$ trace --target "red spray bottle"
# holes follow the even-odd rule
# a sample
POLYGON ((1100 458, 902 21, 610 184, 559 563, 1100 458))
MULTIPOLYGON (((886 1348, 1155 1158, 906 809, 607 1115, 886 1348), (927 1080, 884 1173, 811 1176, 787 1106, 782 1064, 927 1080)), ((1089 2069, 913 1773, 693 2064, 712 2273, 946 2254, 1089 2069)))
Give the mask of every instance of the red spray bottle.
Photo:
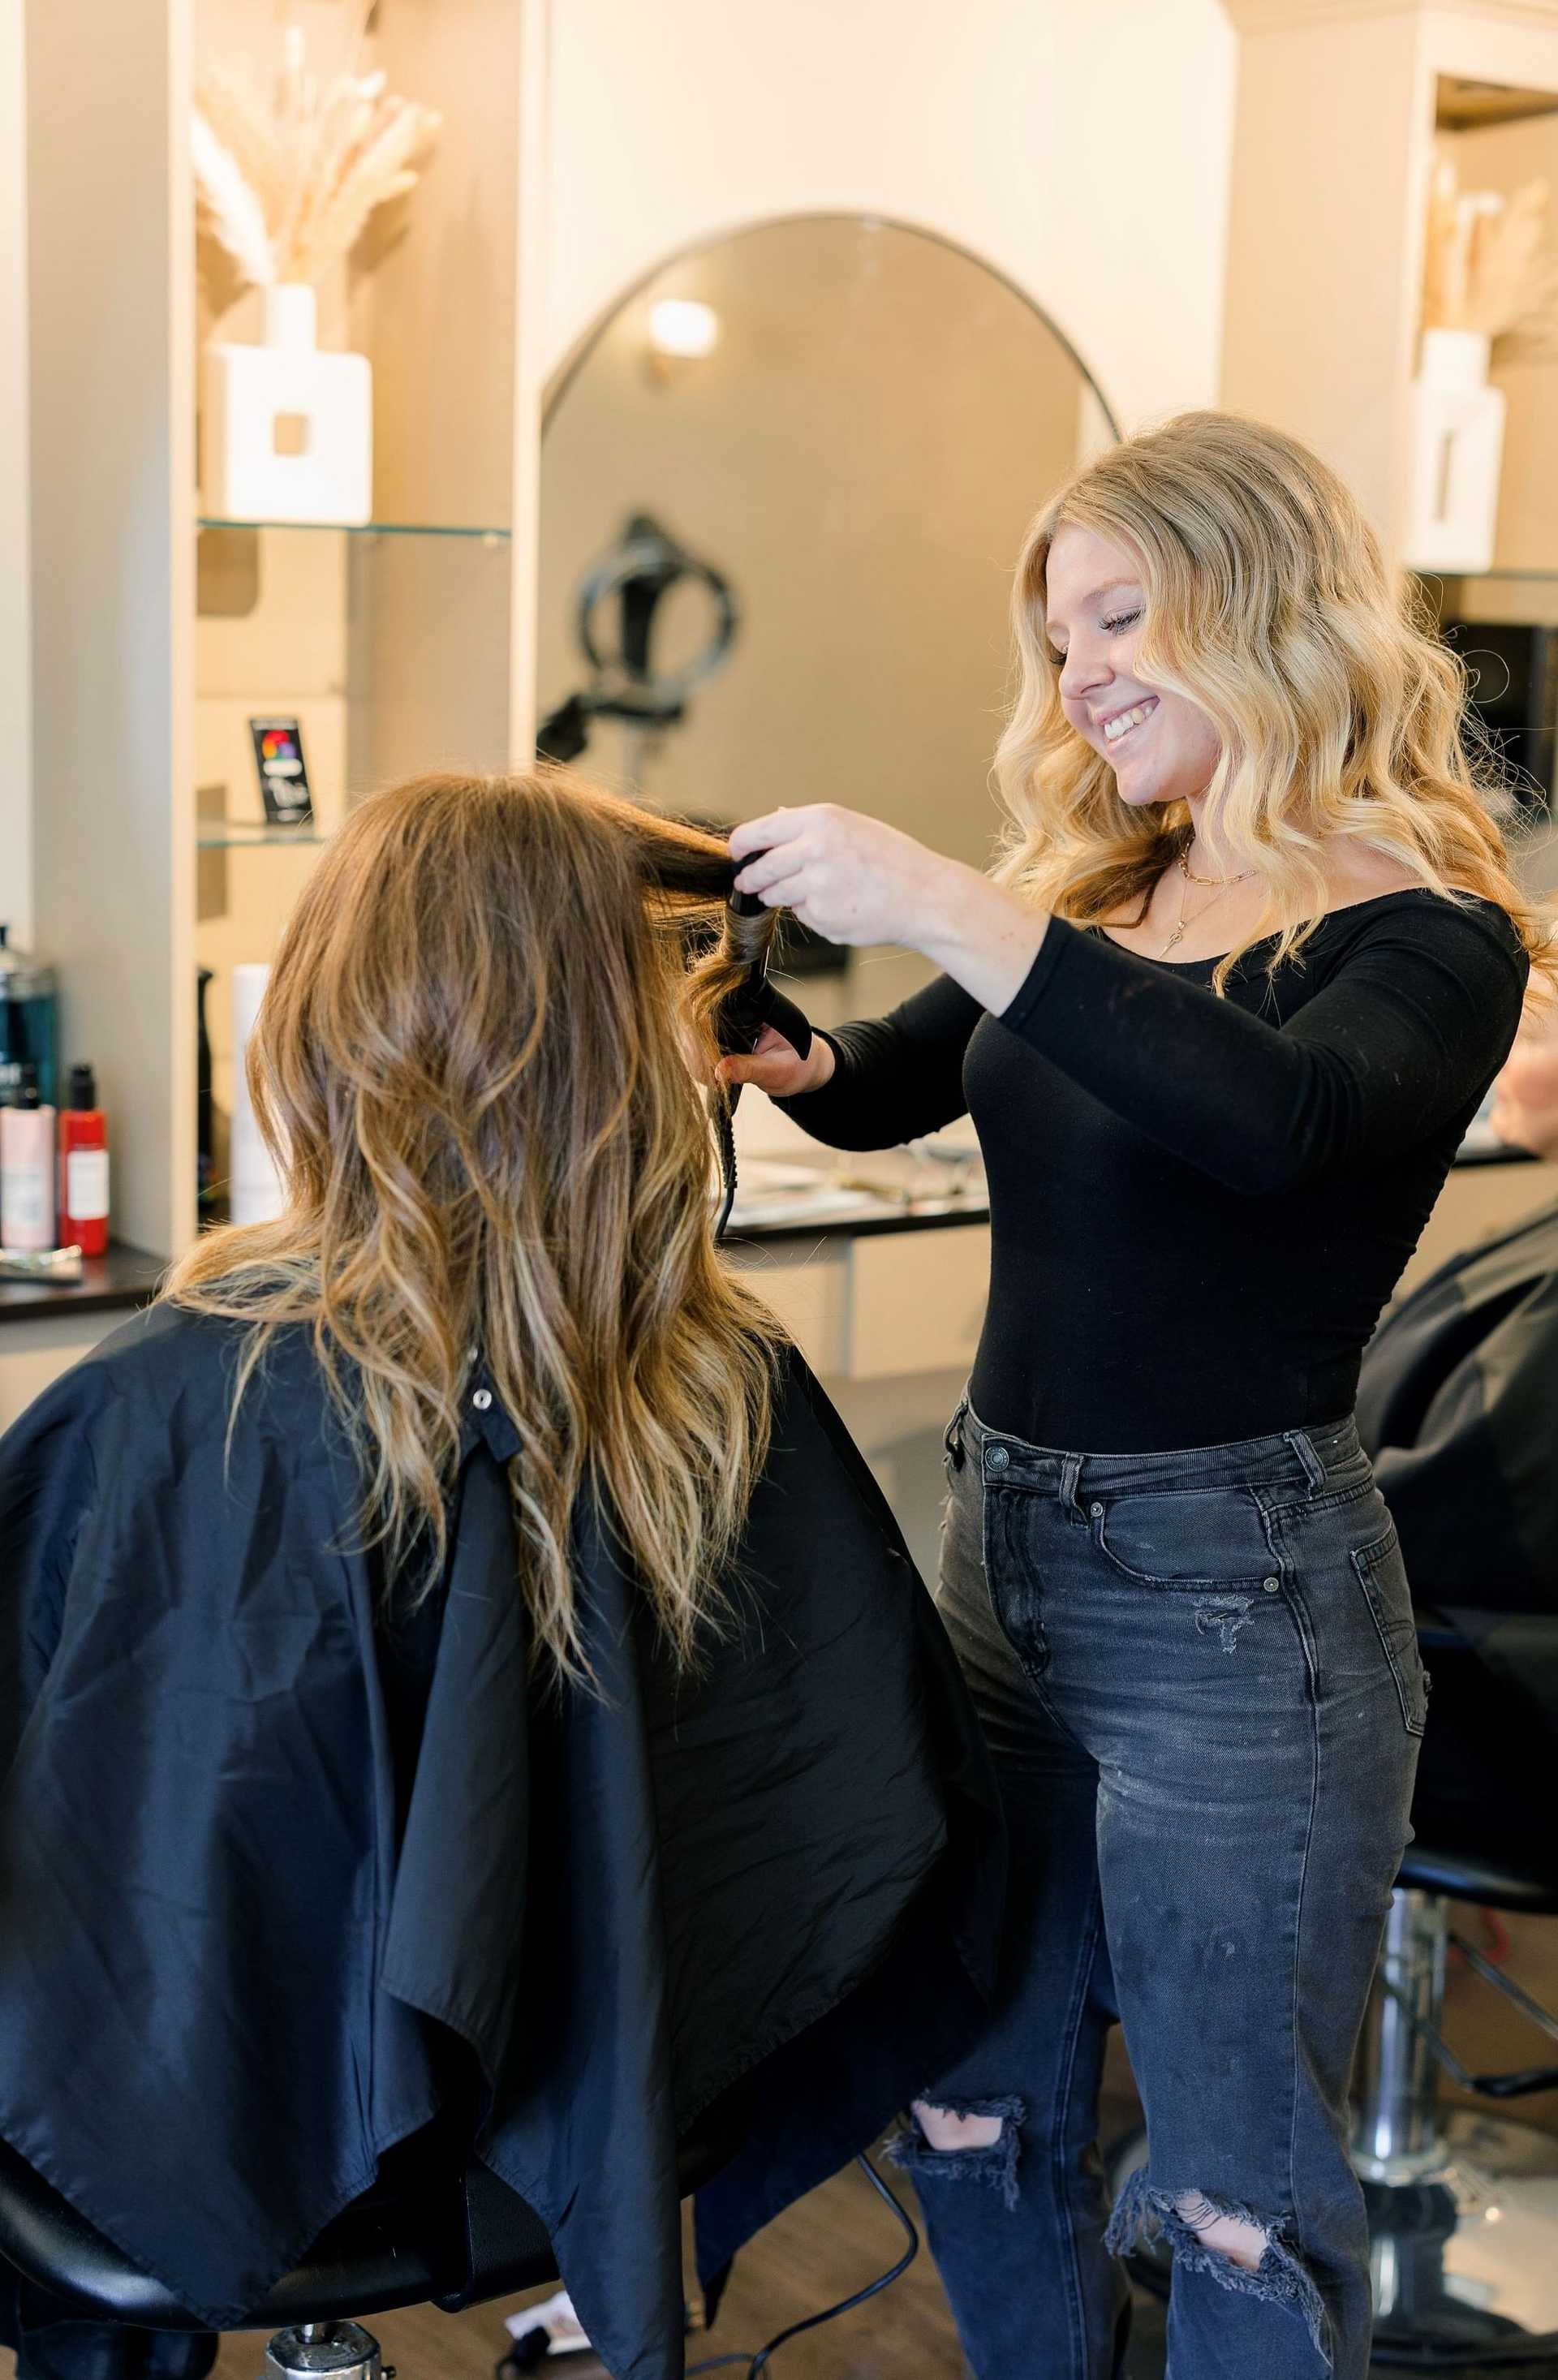
POLYGON ((105 1114, 96 1104, 95 1079, 91 1066, 79 1063, 71 1068, 67 1102, 59 1112, 58 1245, 78 1245, 85 1257, 104 1254, 108 1244, 109 1172, 105 1114))

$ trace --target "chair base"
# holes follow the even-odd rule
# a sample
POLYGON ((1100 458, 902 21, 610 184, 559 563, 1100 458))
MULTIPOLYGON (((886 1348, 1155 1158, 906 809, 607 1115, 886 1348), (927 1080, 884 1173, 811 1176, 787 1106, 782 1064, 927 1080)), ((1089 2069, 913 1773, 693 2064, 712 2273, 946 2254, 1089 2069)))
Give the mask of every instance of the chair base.
MULTIPOLYGON (((1558 2346, 1558 2136, 1472 2109, 1442 2111, 1442 2147, 1430 2168, 1412 2180, 1391 2183, 1365 2180, 1375 2316, 1373 2361, 1378 2366, 1429 2371, 1553 2368, 1558 2346)), ((1127 2264, 1134 2278, 1160 2297, 1168 2295, 1173 2259, 1162 2240, 1133 2250, 1127 2264)), ((1146 2160, 1146 2134, 1138 2130, 1111 2151, 1107 2168, 1114 2194, 1146 2160)))
POLYGON ((1476 2109, 1441 2109, 1442 2153, 1432 2168, 1411 2180, 1363 2182, 1369 2220, 1371 2273, 1376 2316, 1374 2359, 1380 2365, 1430 2371, 1472 2367, 1481 2371, 1553 2363, 1558 2342, 1558 2137, 1476 2109))
POLYGON ((355 2322, 328 2321, 281 2328, 272 2335, 266 2347, 264 2380, 392 2380, 392 2375, 383 2375, 379 2344, 374 2336, 355 2322))

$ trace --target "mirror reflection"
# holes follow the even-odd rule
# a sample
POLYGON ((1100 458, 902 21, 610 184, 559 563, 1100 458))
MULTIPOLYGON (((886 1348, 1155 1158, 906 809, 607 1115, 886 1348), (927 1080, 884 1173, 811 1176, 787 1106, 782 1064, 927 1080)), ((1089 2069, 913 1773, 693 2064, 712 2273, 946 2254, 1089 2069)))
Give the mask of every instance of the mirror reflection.
MULTIPOLYGON (((996 821, 985 783, 1007 681, 1009 577, 1026 522, 1054 480, 1115 433, 1102 397, 1057 331, 1015 288, 952 245, 880 220, 826 215, 773 223, 735 235, 668 263, 610 316, 554 392, 542 441, 540 682, 542 748, 672 811, 730 823, 782 803, 834 798, 870 810, 957 857, 982 861, 996 821)), ((871 953, 869 997, 879 1007, 924 978, 922 962, 871 953)))

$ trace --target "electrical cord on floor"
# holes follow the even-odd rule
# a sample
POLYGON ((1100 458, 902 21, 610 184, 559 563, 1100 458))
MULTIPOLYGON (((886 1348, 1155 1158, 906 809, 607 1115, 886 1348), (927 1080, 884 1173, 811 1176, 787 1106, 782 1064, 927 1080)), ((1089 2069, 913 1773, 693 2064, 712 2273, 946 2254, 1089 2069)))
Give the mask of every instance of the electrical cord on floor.
POLYGON ((780 2348, 797 2337, 841 2317, 884 2291, 907 2271, 917 2256, 920 2243, 919 2232, 911 2217, 876 2169, 870 2157, 862 2153, 854 2160, 902 2227, 909 2244, 892 2267, 868 2285, 839 2302, 783 2330, 753 2355, 734 2352, 688 2365, 688 2376, 743 2365, 749 2380, 759 2380, 780 2348))

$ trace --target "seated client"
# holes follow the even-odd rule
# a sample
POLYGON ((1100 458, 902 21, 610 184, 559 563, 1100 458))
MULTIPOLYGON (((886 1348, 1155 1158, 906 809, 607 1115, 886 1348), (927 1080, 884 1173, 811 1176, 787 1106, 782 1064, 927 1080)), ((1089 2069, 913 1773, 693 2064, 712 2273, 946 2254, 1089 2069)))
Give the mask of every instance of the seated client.
POLYGON ((609 2370, 667 2380, 683 2370, 677 2154, 696 2126, 746 2143, 699 2212, 710 2274, 759 2222, 865 2143, 975 2018, 1000 1890, 1001 1833, 978 1730, 941 1631, 871 1477, 778 1324, 712 1246, 708 1123, 687 1053, 740 969, 726 947, 687 976, 688 929, 717 918, 733 873, 724 844, 551 775, 420 781, 367 801, 324 852, 281 943, 250 1062, 255 1105, 286 1182, 279 1220, 206 1234, 157 1300, 45 1392, 0 1445, 0 2139, 211 2327, 237 2322, 402 2145, 424 2176, 481 2160, 544 2222, 580 2317, 609 2370))

